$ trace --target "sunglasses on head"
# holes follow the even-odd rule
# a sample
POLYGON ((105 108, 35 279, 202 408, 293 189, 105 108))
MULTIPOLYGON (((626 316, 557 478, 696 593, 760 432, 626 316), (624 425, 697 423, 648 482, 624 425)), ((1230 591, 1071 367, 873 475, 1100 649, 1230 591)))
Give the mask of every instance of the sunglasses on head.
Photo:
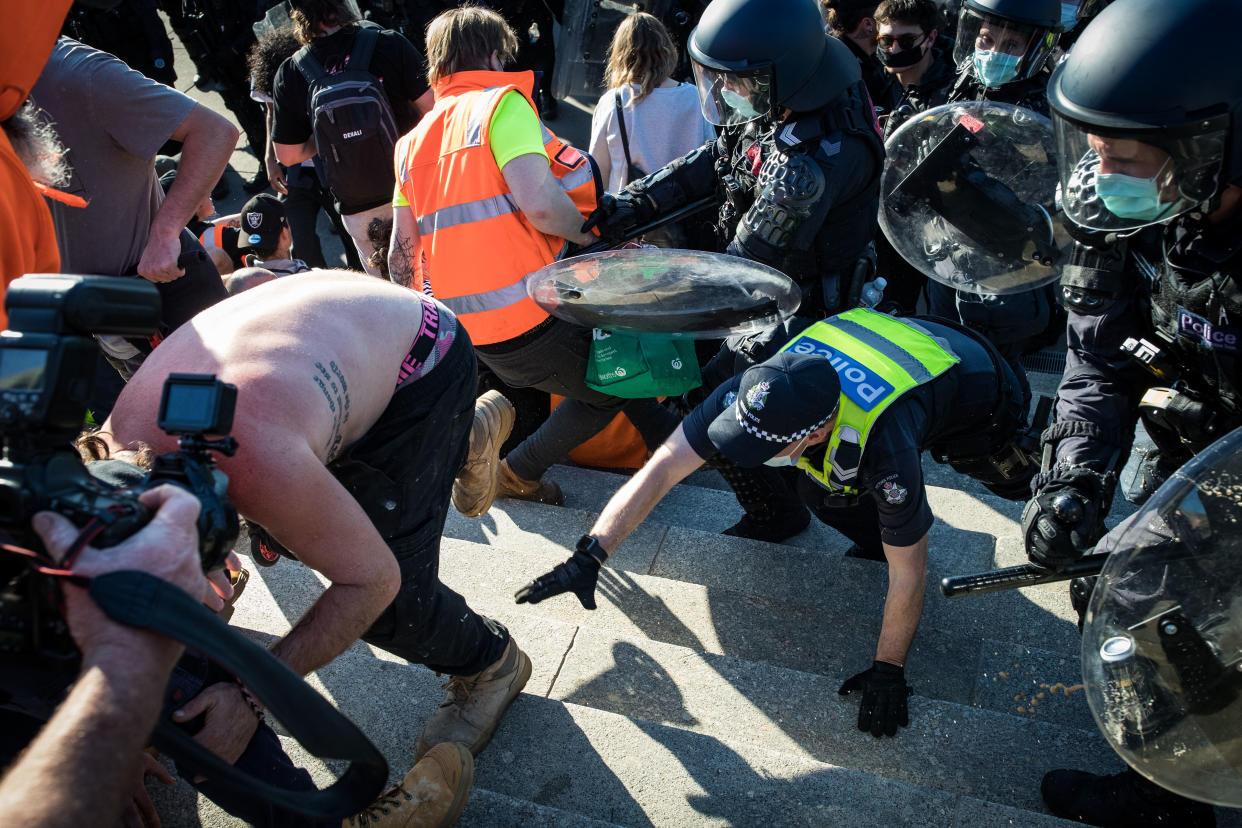
POLYGON ((894 45, 899 45, 902 50, 909 50, 921 44, 927 37, 927 33, 906 33, 897 36, 889 35, 882 35, 877 38, 877 42, 880 47, 886 50, 891 50, 894 45))

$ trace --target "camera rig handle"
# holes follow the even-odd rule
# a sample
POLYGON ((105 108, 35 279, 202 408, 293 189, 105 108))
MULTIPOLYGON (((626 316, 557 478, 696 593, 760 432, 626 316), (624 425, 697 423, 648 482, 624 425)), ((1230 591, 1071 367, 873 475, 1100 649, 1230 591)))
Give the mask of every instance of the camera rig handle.
POLYGON ((162 718, 152 736, 153 745, 176 760, 184 772, 229 784, 235 794, 324 821, 340 821, 354 815, 374 801, 388 780, 388 762, 356 725, 268 651, 241 636, 207 608, 180 589, 152 575, 136 571, 119 571, 91 578, 89 585, 90 598, 114 621, 159 632, 197 650, 238 677, 300 744, 316 757, 346 760, 351 764, 329 788, 310 792, 286 789, 259 781, 219 758, 166 718, 162 718))
POLYGON ((1099 575, 1108 556, 1102 555, 1089 555, 1072 562, 1062 569, 1053 570, 1027 564, 968 575, 948 576, 941 580, 941 592, 947 599, 994 592, 1061 581, 1072 580, 1076 578, 1099 575))

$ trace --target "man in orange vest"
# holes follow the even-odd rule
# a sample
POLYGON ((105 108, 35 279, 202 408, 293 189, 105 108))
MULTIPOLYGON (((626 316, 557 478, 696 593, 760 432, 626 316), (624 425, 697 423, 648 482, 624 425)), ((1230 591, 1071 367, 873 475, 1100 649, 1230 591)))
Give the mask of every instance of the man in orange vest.
MULTIPOLYGON (((518 39, 500 14, 477 6, 447 10, 428 26, 426 47, 436 106, 396 147, 395 160, 398 183, 389 263, 391 280, 419 290, 427 283, 436 298, 450 308, 469 332, 479 359, 508 385, 535 388, 568 397, 539 429, 501 461, 498 496, 561 504, 564 498, 556 483, 540 479, 549 466, 598 432, 623 410, 652 449, 676 427, 676 418, 652 400, 625 400, 588 389, 584 380, 593 332, 551 317, 527 296, 526 283, 530 274, 596 237, 581 231, 584 217, 594 210, 598 188, 593 161, 552 134, 540 121, 532 97, 534 73, 502 71, 517 51, 518 39)), ((460 476, 453 503, 465 514, 479 514, 472 504, 486 502, 487 477, 480 474, 478 482, 460 476)))

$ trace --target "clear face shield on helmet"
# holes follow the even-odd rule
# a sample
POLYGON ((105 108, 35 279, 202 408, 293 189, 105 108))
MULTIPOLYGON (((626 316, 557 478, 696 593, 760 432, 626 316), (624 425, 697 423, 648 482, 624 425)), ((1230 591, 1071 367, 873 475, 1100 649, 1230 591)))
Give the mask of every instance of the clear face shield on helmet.
POLYGON ((1211 123, 1199 133, 1180 136, 1167 130, 1120 133, 1100 133, 1054 114, 1052 119, 1056 141, 1061 205, 1066 216, 1080 227, 1100 231, 1130 231, 1168 220, 1195 208, 1215 195, 1223 158, 1228 123, 1211 123))
POLYGON ((1017 22, 981 13, 968 7, 962 7, 954 54, 955 63, 960 67, 973 63, 976 78, 987 87, 992 88, 1031 77, 1041 68, 1055 45, 1058 33, 1050 29, 1017 22))
POLYGON ((768 116, 772 105, 772 69, 768 67, 742 72, 735 72, 713 68, 692 61, 692 64, 703 115, 708 122, 716 126, 725 126, 742 124, 768 116))

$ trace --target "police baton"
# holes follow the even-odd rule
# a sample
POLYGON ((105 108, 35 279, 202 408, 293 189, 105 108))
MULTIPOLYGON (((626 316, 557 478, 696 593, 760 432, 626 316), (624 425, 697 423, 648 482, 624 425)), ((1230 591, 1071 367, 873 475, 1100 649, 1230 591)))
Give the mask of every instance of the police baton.
POLYGON ((1002 591, 1041 584, 1099 575, 1109 555, 1089 555, 1072 562, 1062 569, 1054 570, 1029 564, 999 569, 975 574, 945 577, 941 581, 941 592, 946 598, 951 598, 1002 591))
POLYGON ((602 240, 582 248, 577 251, 573 256, 584 255, 609 250, 618 244, 635 239, 650 231, 662 226, 713 207, 718 202, 714 196, 708 196, 684 206, 668 214, 627 232, 624 239, 620 241, 612 241, 602 240))

